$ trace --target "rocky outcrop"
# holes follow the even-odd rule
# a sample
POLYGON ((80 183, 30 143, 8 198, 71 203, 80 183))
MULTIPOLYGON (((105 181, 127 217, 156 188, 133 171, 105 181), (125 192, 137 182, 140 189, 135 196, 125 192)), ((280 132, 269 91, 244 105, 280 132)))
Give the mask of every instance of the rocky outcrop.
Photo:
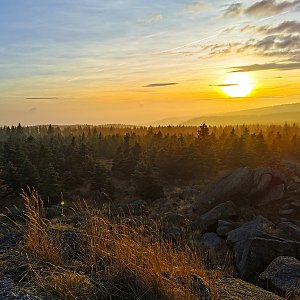
POLYGON ((250 238, 247 242, 243 244, 243 249, 241 252, 241 248, 235 250, 236 257, 241 257, 241 259, 235 262, 242 278, 251 281, 255 281, 258 275, 276 258, 280 256, 286 256, 299 257, 300 251, 300 243, 298 242, 283 239, 254 237, 255 238, 250 238))
POLYGON ((207 206, 212 207, 229 200, 236 202, 239 202, 243 197, 250 198, 264 196, 265 193, 270 193, 264 201, 270 201, 279 197, 280 191, 285 188, 287 184, 287 180, 284 174, 277 170, 270 168, 262 168, 252 169, 245 167, 239 168, 214 181, 208 185, 199 198, 198 202, 196 204, 196 208, 201 209, 201 206, 207 206), (274 186, 278 187, 274 190, 268 190, 274 186))
POLYGON ((249 197, 259 197, 265 193, 266 192, 267 192, 270 187, 282 184, 286 187, 288 181, 285 175, 281 172, 279 170, 268 167, 260 167, 262 168, 257 168, 253 170, 252 184, 251 186, 250 193, 249 197))
POLYGON ((299 299, 300 295, 300 261, 295 258, 291 257, 287 257, 281 256, 272 261, 271 263, 264 272, 260 274, 259 279, 260 284, 264 287, 280 293, 282 296, 289 295, 289 299, 299 299))
POLYGON ((217 299, 228 300, 282 300, 284 299, 274 294, 254 285, 238 279, 234 278, 220 278, 216 284, 217 294, 217 299))
POLYGON ((279 256, 287 256, 298 257, 300 254, 300 243, 290 240, 286 240, 276 236, 272 235, 272 233, 275 227, 273 223, 261 216, 255 217, 255 219, 232 231, 228 235, 227 242, 232 246, 236 264, 242 278, 249 280, 254 280, 269 264, 273 260, 279 256))
POLYGON ((274 203, 280 203, 283 198, 284 198, 286 189, 288 184, 288 179, 283 173, 276 169, 268 168, 260 168, 252 169, 245 167, 243 168, 239 168, 210 183, 203 191, 196 201, 194 205, 195 210, 202 213, 206 210, 227 201, 231 201, 240 206, 246 205, 256 207, 265 207, 274 203))
POLYGON ((193 205, 195 215, 203 214, 218 205, 230 201, 237 205, 239 209, 239 216, 242 222, 251 219, 256 215, 260 214, 276 223, 288 221, 298 225, 300 224, 300 181, 299 177, 295 175, 296 171, 290 172, 283 164, 277 168, 264 167, 252 169, 246 167, 237 169, 221 177, 207 185, 203 190, 199 197, 196 198, 193 205))
POLYGON ((250 168, 244 167, 245 168, 240 168, 214 181, 207 186, 199 198, 195 205, 195 209, 200 211, 204 208, 213 207, 219 204, 236 198, 246 194, 250 191, 252 180, 253 172, 250 168))

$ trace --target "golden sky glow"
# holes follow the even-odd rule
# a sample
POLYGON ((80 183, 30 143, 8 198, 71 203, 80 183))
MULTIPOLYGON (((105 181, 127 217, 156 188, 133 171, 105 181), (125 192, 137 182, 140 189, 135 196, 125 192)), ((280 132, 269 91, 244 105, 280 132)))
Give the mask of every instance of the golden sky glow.
POLYGON ((4 32, 0 37, 0 106, 0 124, 22 123, 27 124, 55 123, 64 124, 85 123, 94 124, 113 123, 142 124, 169 117, 195 116, 289 103, 300 102, 300 38, 299 1, 245 1, 238 3, 225 1, 165 1, 127 0, 117 1, 76 0, 72 6, 66 1, 47 0, 39 2, 32 0, 17 1, 4 0, 0 13, 0 24, 4 32))

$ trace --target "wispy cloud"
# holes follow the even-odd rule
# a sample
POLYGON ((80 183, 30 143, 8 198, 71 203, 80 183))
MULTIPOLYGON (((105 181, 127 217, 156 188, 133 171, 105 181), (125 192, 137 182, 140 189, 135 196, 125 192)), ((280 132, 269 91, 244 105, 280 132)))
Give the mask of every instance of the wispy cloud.
POLYGON ((296 7, 300 4, 300 0, 290 1, 286 1, 278 2, 274 0, 262 0, 264 1, 257 2, 245 9, 245 13, 249 15, 256 16, 269 16, 278 14, 285 11, 296 7))
POLYGON ((144 22, 147 23, 155 23, 160 22, 163 18, 164 17, 160 14, 155 14, 151 15, 143 19, 144 22))
POLYGON ((55 100, 60 98, 57 97, 27 97, 24 99, 29 100, 55 100))
POLYGON ((283 57, 286 59, 291 60, 298 61, 300 57, 300 36, 292 34, 272 34, 259 39, 251 38, 245 41, 238 42, 232 43, 221 43, 209 44, 202 48, 204 50, 208 50, 209 52, 208 56, 210 57, 233 53, 243 53, 252 54, 264 57, 283 57))
POLYGON ((239 84, 234 83, 230 84, 231 83, 227 84, 220 84, 208 85, 211 87, 227 87, 234 86, 238 86, 239 84))
POLYGON ((249 6, 246 6, 239 2, 231 4, 225 9, 223 16, 228 18, 229 17, 237 17, 243 14, 250 16, 259 17, 264 17, 273 16, 292 9, 296 9, 300 7, 300 0, 288 1, 282 1, 278 2, 275 0, 262 0, 255 3, 249 6))
POLYGON ((256 71, 275 70, 293 70, 300 69, 300 62, 295 62, 291 63, 275 63, 255 64, 242 66, 238 66, 229 68, 231 73, 238 72, 251 72, 256 71))
POLYGON ((207 9, 207 4, 201 1, 196 1, 194 2, 193 2, 185 6, 184 10, 189 13, 196 13, 205 9, 206 7, 207 9))
POLYGON ((170 83, 154 83, 143 86, 144 87, 150 88, 153 87, 158 87, 171 86, 176 85, 179 83, 172 82, 170 83))
POLYGON ((243 7, 242 3, 233 3, 226 8, 224 12, 224 17, 229 18, 236 17, 241 15, 243 11, 243 7))
POLYGON ((285 21, 275 26, 254 26, 249 24, 240 29, 241 32, 250 31, 266 34, 285 33, 300 33, 300 22, 296 21, 285 21))

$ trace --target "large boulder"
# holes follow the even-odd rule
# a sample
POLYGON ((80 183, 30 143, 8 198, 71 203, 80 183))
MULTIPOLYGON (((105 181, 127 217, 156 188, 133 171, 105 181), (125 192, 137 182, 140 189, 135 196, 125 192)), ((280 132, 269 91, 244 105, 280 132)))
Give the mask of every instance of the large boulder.
POLYGON ((272 175, 268 173, 265 173, 260 169, 253 173, 253 179, 252 184, 253 182, 253 186, 250 191, 250 192, 252 196, 258 195, 265 191, 268 187, 270 184, 272 180, 272 175))
POLYGON ((285 175, 277 169, 273 169, 269 167, 261 167, 253 170, 252 185, 250 191, 250 197, 256 197, 262 195, 267 191, 270 186, 284 184, 285 188, 287 184, 287 179, 285 175))
POLYGON ((264 196, 269 193, 265 201, 273 201, 274 196, 277 200, 281 191, 286 189, 287 183, 287 179, 285 175, 278 170, 266 167, 262 168, 251 169, 247 167, 241 167, 223 176, 212 182, 206 187, 198 198, 194 206, 195 210, 202 211, 205 209, 210 208, 229 200, 239 204, 240 205, 252 199, 257 199, 264 196), (273 190, 269 191, 272 186, 280 186, 273 190))
POLYGON ((235 205, 232 201, 228 201, 218 205, 204 214, 200 217, 199 222, 200 228, 204 231, 211 230, 213 231, 217 229, 217 225, 219 220, 227 220, 236 217, 238 214, 237 209, 235 205))
POLYGON ((275 228, 273 223, 261 216, 258 216, 253 220, 234 230, 228 233, 227 242, 232 245, 235 258, 236 265, 242 277, 242 278, 250 280, 254 278, 259 274, 267 267, 272 260, 279 256, 287 256, 298 257, 300 254, 300 243, 296 242, 297 241, 286 240, 273 235, 272 234, 275 228))
POLYGON ((223 277, 216 281, 216 285, 217 295, 216 299, 229 300, 284 300, 280 297, 259 287, 236 278, 227 278, 223 277))
POLYGON ((289 295, 295 299, 299 299, 296 297, 300 297, 300 261, 293 257, 287 257, 281 256, 273 260, 264 272, 260 274, 259 279, 260 284, 265 288, 271 289, 276 292, 279 292, 282 296, 289 295))
POLYGON ((223 176, 209 184, 203 192, 199 198, 195 205, 195 209, 200 211, 204 208, 213 207, 217 205, 226 201, 232 200, 237 197, 247 194, 250 190, 252 182, 253 172, 252 170, 246 167, 245 167, 234 170, 234 171, 223 176))
POLYGON ((227 242, 235 245, 241 243, 243 243, 252 237, 258 237, 263 236, 270 233, 274 227, 274 224, 270 221, 262 216, 257 216, 257 217, 250 221, 244 224, 240 227, 236 229, 231 231, 228 235, 227 242))
MULTIPOLYGON (((243 244, 243 248, 242 252, 237 255, 241 258, 236 264, 242 278, 249 281, 255 281, 258 275, 265 270, 265 269, 276 257, 283 256, 300 257, 300 243, 295 241, 281 239, 270 236, 265 238, 259 237, 250 238, 247 242, 243 244)), ((241 249, 239 247, 239 252, 241 249)))

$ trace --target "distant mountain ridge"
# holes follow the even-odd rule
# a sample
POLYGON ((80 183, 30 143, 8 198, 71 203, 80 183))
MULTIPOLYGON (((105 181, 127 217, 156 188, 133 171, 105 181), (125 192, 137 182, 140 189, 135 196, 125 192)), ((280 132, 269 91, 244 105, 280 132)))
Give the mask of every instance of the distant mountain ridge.
POLYGON ((300 101, 299 103, 285 104, 273 106, 257 108, 253 109, 244 110, 233 112, 223 114, 225 115, 229 114, 232 115, 258 115, 273 114, 280 113, 293 112, 297 111, 300 112, 300 101))
POLYGON ((253 124, 273 124, 296 123, 300 122, 300 103, 293 103, 291 104, 286 104, 267 107, 263 107, 259 108, 225 113, 221 114, 207 115, 191 118, 185 117, 172 118, 168 118, 161 120, 153 122, 149 125, 155 126, 162 125, 160 126, 175 125, 197 126, 204 122, 211 126, 226 125, 253 124))
POLYGON ((189 120, 179 125, 196 126, 204 122, 209 125, 215 126, 222 125, 228 125, 251 124, 278 124, 278 125, 286 123, 296 123, 300 122, 300 112, 288 112, 268 114, 252 115, 232 115, 210 116, 205 116, 189 120))

